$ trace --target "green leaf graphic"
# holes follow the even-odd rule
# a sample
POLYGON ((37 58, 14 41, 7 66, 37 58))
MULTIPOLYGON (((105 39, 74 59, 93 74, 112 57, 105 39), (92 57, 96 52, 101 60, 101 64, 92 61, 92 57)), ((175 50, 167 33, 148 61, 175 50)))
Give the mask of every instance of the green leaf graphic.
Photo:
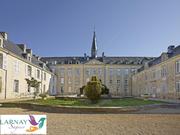
POLYGON ((41 118, 39 121, 39 129, 43 127, 45 119, 46 118, 41 118))

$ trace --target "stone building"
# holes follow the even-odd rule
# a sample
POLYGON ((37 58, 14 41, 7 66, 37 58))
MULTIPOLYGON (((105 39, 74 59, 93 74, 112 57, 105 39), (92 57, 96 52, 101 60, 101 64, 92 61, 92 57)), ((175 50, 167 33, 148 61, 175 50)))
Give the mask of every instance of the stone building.
POLYGON ((110 93, 113 95, 124 96, 130 96, 132 92, 132 84, 131 78, 134 73, 144 64, 149 61, 155 58, 150 57, 110 57, 106 56, 102 52, 102 56, 98 56, 97 53, 97 49, 96 36, 94 31, 91 52, 91 56, 87 56, 85 53, 83 57, 44 57, 43 56, 42 61, 46 62, 56 76, 57 77, 56 94, 77 94, 81 91, 78 90, 84 85, 86 85, 89 80, 90 80, 91 76, 96 76, 110 89, 110 93))
POLYGON ((46 65, 45 63, 41 61, 39 56, 33 55, 32 50, 25 47, 28 47, 24 44, 15 44, 8 39, 8 35, 4 32, 0 32, 0 99, 22 98, 28 97, 32 97, 34 92, 34 91, 33 87, 29 88, 25 79, 31 79, 32 77, 40 82, 40 86, 38 90, 41 93, 46 92, 53 93, 53 89, 54 85, 53 80, 54 75, 46 65))
POLYGON ((139 96, 145 94, 155 97, 166 98, 180 98, 180 46, 174 47, 176 46, 169 46, 167 52, 163 52, 159 57, 151 61, 140 68, 136 74, 132 76, 132 95, 135 96, 139 96))
POLYGON ((91 57, 84 53, 84 56, 64 57, 44 57, 40 58, 39 56, 33 55, 32 50, 27 48, 26 44, 15 44, 8 39, 8 35, 4 32, 0 32, 0 99, 21 98, 32 97, 34 92, 34 88, 29 88, 25 79, 29 79, 33 77, 40 82, 39 93, 49 92, 50 95, 67 95, 76 94, 80 93, 80 88, 85 85, 90 80, 92 76, 96 76, 110 89, 110 93, 115 96, 140 96, 144 94, 150 95, 154 97, 167 98, 180 98, 180 46, 175 47, 171 46, 168 47, 168 51, 163 53, 158 58, 152 57, 114 57, 106 56, 103 52, 101 56, 98 55, 98 49, 96 41, 96 36, 94 31, 92 44, 91 49, 91 57))

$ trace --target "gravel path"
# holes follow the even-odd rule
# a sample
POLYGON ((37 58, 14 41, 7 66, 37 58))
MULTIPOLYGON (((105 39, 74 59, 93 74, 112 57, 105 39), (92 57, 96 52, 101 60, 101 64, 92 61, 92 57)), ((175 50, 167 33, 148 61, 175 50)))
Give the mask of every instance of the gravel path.
POLYGON ((47 115, 48 123, 48 135, 179 135, 180 133, 180 114, 67 114, 49 113, 41 112, 29 111, 25 109, 17 108, 0 108, 0 114, 45 114, 47 115))

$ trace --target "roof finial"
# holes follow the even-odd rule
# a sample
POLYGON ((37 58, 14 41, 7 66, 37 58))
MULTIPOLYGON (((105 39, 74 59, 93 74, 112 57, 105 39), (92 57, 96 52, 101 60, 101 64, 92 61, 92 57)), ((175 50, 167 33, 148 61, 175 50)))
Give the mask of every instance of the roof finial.
POLYGON ((95 24, 94 26, 94 34, 95 32, 95 24))

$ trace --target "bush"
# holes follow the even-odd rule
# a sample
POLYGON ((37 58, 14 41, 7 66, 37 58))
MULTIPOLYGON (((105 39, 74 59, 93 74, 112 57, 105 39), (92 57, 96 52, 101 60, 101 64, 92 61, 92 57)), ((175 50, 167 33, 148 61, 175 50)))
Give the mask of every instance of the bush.
POLYGON ((101 94, 104 95, 102 94, 107 94, 105 95, 109 94, 109 90, 106 85, 102 84, 102 90, 101 94))
POLYGON ((48 95, 47 93, 42 93, 38 95, 43 99, 46 99, 48 95))
POLYGON ((92 76, 91 81, 87 83, 87 85, 85 87, 85 95, 86 95, 88 99, 90 99, 92 103, 93 103, 97 102, 100 98, 101 94, 101 90, 102 86, 100 82, 97 78, 96 76, 92 76))
POLYGON ((86 86, 85 85, 81 87, 80 90, 80 95, 83 95, 84 91, 84 90, 86 86))

